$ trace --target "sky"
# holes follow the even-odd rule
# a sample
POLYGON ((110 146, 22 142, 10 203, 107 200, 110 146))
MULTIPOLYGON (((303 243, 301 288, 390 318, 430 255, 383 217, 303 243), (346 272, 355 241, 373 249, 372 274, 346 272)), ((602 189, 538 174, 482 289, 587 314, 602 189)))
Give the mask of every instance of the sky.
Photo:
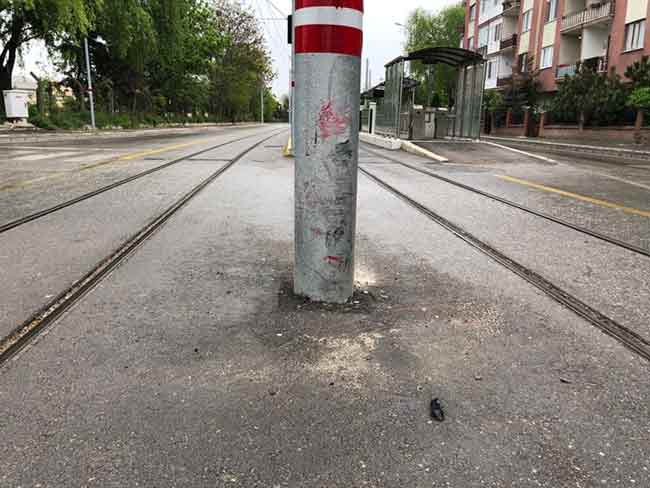
MULTIPOLYGON (((446 6, 458 3, 458 0, 365 0, 363 69, 362 74, 365 78, 365 61, 369 58, 373 85, 384 79, 384 64, 402 54, 405 38, 404 29, 394 23, 405 24, 410 12, 419 7, 435 12, 446 6)), ((289 92, 290 46, 286 43, 287 31, 285 17, 291 10, 292 0, 242 0, 243 3, 251 8, 261 22, 273 62, 273 68, 277 75, 272 88, 277 97, 289 92)), ((48 62, 45 48, 34 43, 27 51, 23 63, 25 68, 19 68, 17 72, 26 72, 33 71, 55 77, 53 69, 48 62)))
MULTIPOLYGON (((362 83, 365 87, 365 67, 366 59, 370 60, 373 85, 384 79, 384 65, 391 60, 402 54, 405 41, 405 29, 394 24, 397 23, 405 24, 410 12, 419 7, 435 12, 446 6, 459 3, 459 0, 365 0, 364 5, 365 10, 364 21, 364 50, 363 54, 362 83)), ((273 91, 278 96, 288 93, 289 81, 289 66, 290 46, 280 42, 278 31, 282 34, 282 40, 286 42, 286 23, 264 20, 263 25, 269 44, 277 77, 273 84, 273 91)), ((291 0, 246 0, 245 3, 253 8, 258 14, 258 18, 265 19, 279 16, 279 12, 273 8, 271 3, 284 13, 289 13, 292 4, 291 0)))

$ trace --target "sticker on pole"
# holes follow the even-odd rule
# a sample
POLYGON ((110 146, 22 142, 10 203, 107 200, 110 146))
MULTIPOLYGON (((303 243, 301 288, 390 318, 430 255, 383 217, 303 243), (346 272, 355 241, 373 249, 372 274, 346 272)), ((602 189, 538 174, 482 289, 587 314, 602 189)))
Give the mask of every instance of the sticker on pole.
POLYGON ((323 53, 340 54, 360 57, 362 52, 363 38, 363 0, 296 0, 296 10, 293 18, 295 50, 296 54, 323 53))

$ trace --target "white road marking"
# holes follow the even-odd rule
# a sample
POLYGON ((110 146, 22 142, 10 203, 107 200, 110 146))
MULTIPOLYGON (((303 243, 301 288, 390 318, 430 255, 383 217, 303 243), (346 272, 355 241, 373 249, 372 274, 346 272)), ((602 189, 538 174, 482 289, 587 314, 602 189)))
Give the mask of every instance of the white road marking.
POLYGON ((119 157, 121 155, 118 153, 103 153, 101 154, 87 154, 72 158, 68 158, 63 162, 69 163, 73 163, 94 162, 98 161, 111 159, 119 157))
POLYGON ((482 140, 481 143, 487 144, 492 146, 497 147, 534 158, 542 160, 546 162, 552 163, 556 163, 558 161, 540 155, 512 148, 499 144, 487 141, 482 140))
POLYGON ((13 159, 16 161, 36 161, 48 159, 60 159, 65 157, 80 154, 77 152, 63 152, 59 153, 53 152, 48 153, 37 153, 16 158, 13 159))
POLYGON ((613 180, 648 190, 650 190, 650 185, 642 184, 643 183, 634 182, 629 180, 604 173, 593 171, 587 171, 587 172, 613 180))
POLYGON ((58 146, 22 146, 24 145, 17 146, 1 145, 0 143, 0 148, 5 149, 10 151, 17 150, 15 151, 24 150, 32 151, 36 150, 41 151, 45 150, 60 151, 74 151, 78 152, 83 150, 86 151, 115 151, 115 149, 109 148, 96 148, 94 147, 86 148, 82 146, 72 146, 68 147, 58 146))

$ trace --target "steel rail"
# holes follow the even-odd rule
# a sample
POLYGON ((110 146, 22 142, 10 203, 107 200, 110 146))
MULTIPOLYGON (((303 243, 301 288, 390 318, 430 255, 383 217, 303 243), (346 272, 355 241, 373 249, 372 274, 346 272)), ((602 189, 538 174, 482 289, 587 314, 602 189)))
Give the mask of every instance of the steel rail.
POLYGON ((51 214, 119 187, 187 160, 216 149, 248 139, 261 135, 259 134, 253 134, 215 145, 197 152, 181 157, 134 175, 115 182, 111 184, 48 208, 33 213, 6 223, 0 226, 0 234, 8 231, 20 226, 51 214))
POLYGON ((256 148, 277 135, 283 131, 275 131, 272 135, 257 142, 239 154, 233 159, 206 178, 130 238, 107 257, 102 260, 87 274, 73 283, 68 289, 61 293, 27 320, 17 327, 4 338, 0 340, 0 367, 4 364, 54 323, 60 317, 120 265, 146 241, 156 232, 162 228, 175 214, 203 190, 239 161, 256 148))
POLYGON ((365 151, 431 177, 452 185, 498 202, 555 223, 581 233, 608 243, 625 249, 634 253, 650 258, 650 250, 580 226, 551 215, 531 208, 507 199, 476 188, 457 181, 426 170, 417 166, 402 161, 364 147, 365 151))
POLYGON ((650 343, 647 339, 586 304, 578 298, 555 285, 539 274, 507 256, 461 227, 438 214, 400 191, 364 168, 360 168, 360 172, 383 188, 482 253, 516 274, 532 285, 594 326, 646 360, 650 361, 650 343))

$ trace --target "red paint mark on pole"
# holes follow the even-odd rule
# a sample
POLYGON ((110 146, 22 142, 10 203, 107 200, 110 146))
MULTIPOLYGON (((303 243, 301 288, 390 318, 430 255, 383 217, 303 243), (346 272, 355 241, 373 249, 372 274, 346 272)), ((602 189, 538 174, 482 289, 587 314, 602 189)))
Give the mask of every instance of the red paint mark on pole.
POLYGON ((336 256, 327 256, 323 259, 326 261, 330 263, 331 264, 340 264, 344 262, 344 258, 343 258, 336 256))
POLYGON ((345 133, 350 123, 350 119, 348 115, 338 115, 333 111, 332 102, 331 100, 321 106, 318 118, 318 125, 320 130, 320 134, 323 140, 335 135, 340 135, 345 133))

